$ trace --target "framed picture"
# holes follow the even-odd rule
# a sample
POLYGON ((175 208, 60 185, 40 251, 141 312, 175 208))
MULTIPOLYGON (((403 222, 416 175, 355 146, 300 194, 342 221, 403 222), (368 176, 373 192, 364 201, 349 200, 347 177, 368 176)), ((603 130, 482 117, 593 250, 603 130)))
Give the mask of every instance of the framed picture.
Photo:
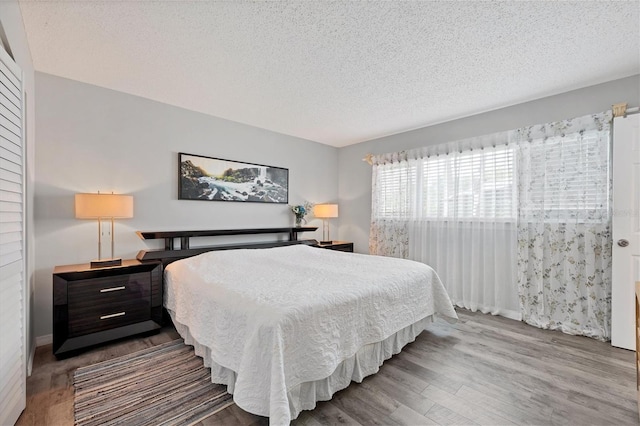
POLYGON ((220 201, 253 202, 288 204, 288 169, 284 168, 227 160, 191 154, 179 153, 179 199, 220 201))

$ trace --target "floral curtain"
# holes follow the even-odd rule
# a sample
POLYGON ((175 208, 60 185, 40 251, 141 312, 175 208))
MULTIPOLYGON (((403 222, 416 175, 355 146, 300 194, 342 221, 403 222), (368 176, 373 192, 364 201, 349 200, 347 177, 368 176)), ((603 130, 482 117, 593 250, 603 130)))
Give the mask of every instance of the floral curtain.
POLYGON ((384 256, 401 258, 405 259, 409 258, 408 250, 409 244, 409 236, 406 222, 391 220, 380 219, 372 221, 370 229, 370 238, 369 245, 370 253, 384 256))
POLYGON ((372 219, 370 233, 370 253, 407 258, 430 264, 437 271, 455 305, 520 319, 541 328, 559 329, 567 333, 585 335, 604 340, 610 338, 611 258, 611 223, 610 132, 611 112, 583 117, 396 153, 373 156, 372 193, 372 219))
POLYGON ((584 335, 603 340, 610 340, 612 238, 611 231, 610 128, 611 113, 602 113, 576 119, 520 129, 515 135, 518 142, 518 289, 523 320, 540 328, 559 329, 566 333, 584 335))

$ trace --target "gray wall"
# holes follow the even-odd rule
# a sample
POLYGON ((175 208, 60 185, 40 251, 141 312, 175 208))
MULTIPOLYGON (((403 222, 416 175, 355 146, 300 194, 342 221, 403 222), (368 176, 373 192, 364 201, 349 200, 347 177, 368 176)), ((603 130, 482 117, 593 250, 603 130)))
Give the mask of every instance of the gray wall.
MULTIPOLYGON (((134 219, 116 221, 116 256, 134 258, 138 250, 162 247, 162 241, 143 242, 135 234, 136 230, 212 229, 291 226, 294 218, 286 205, 251 203, 191 201, 177 199, 178 152, 183 152, 289 168, 289 204, 296 204, 306 200, 316 203, 338 201, 338 149, 325 145, 209 116, 126 94, 38 72, 36 76, 36 110, 37 144, 35 184, 35 224, 36 256, 35 330, 37 337, 51 334, 51 275, 55 265, 83 263, 97 257, 96 221, 74 219, 74 194, 80 192, 110 192, 132 194, 134 198, 134 219)), ((302 235, 306 238, 322 238, 320 230, 302 235)), ((318 219, 309 221, 310 225, 322 226, 318 219)))
POLYGON ((339 234, 341 239, 353 241, 357 252, 368 253, 368 243, 371 208, 371 166, 361 160, 368 153, 377 154, 393 152, 498 132, 535 124, 543 123, 581 116, 610 109, 613 103, 627 102, 631 108, 640 105, 640 75, 626 78, 549 97, 453 121, 369 141, 341 148, 338 155, 340 216, 339 221, 339 234))
MULTIPOLYGON (((632 106, 640 105, 640 76, 635 76, 445 123, 337 149, 316 143, 209 116, 137 97, 41 73, 36 73, 36 131, 38 135, 35 162, 35 313, 35 336, 48 336, 51 332, 51 273, 55 265, 87 262, 97 255, 96 223, 74 219, 73 197, 76 192, 112 191, 135 196, 135 218, 116 222, 116 255, 130 259, 139 249, 160 247, 161 242, 144 242, 135 235, 135 230, 153 230, 289 226, 294 219, 286 206, 177 200, 177 152, 185 152, 290 168, 290 202, 340 202, 340 214, 338 238, 354 242, 356 251, 366 253, 368 249, 371 195, 371 167, 361 159, 368 153, 384 153, 434 144, 588 114, 609 109, 611 104, 626 101, 632 106)), ((320 231, 305 236, 320 238, 320 231)), ((309 224, 321 226, 320 220, 312 220, 309 224)))
POLYGON ((26 131, 25 135, 26 163, 25 175, 26 179, 26 270, 26 328, 28 367, 30 374, 35 348, 35 337, 33 325, 33 309, 35 282, 34 267, 35 250, 33 206, 34 202, 34 169, 36 140, 35 135, 35 95, 34 70, 27 39, 23 24, 21 11, 18 2, 14 0, 0 1, 0 23, 6 36, 6 41, 15 61, 23 71, 23 82, 25 94, 25 102, 26 108, 25 115, 26 131))

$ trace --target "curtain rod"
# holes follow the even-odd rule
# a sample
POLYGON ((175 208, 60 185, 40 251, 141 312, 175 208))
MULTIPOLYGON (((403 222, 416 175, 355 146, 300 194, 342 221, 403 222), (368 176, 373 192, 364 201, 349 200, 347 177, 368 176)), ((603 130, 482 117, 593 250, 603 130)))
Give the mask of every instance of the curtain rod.
MULTIPOLYGON (((627 114, 631 114, 640 113, 640 107, 636 107, 628 108, 626 103, 618 103, 612 105, 613 117, 626 116, 627 114)), ((373 154, 367 153, 362 160, 370 165, 373 165, 373 154)))

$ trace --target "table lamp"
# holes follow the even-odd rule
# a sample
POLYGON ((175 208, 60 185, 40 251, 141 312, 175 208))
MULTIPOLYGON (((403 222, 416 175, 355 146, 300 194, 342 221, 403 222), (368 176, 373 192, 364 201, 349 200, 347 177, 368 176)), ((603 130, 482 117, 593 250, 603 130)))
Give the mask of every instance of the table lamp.
POLYGON ((91 261, 91 267, 94 268, 112 266, 117 266, 122 264, 122 258, 114 258, 114 219, 133 218, 133 197, 128 195, 92 193, 79 193, 75 195, 75 216, 79 219, 97 219, 98 223, 98 259, 91 261), (109 219, 111 223, 111 258, 107 259, 102 259, 102 223, 103 219, 109 219))
POLYGON ((338 204, 319 204, 314 206, 314 215, 315 217, 323 219, 323 240, 320 242, 323 244, 329 244, 333 242, 330 240, 329 231, 329 226, 328 219, 338 217, 338 204))

